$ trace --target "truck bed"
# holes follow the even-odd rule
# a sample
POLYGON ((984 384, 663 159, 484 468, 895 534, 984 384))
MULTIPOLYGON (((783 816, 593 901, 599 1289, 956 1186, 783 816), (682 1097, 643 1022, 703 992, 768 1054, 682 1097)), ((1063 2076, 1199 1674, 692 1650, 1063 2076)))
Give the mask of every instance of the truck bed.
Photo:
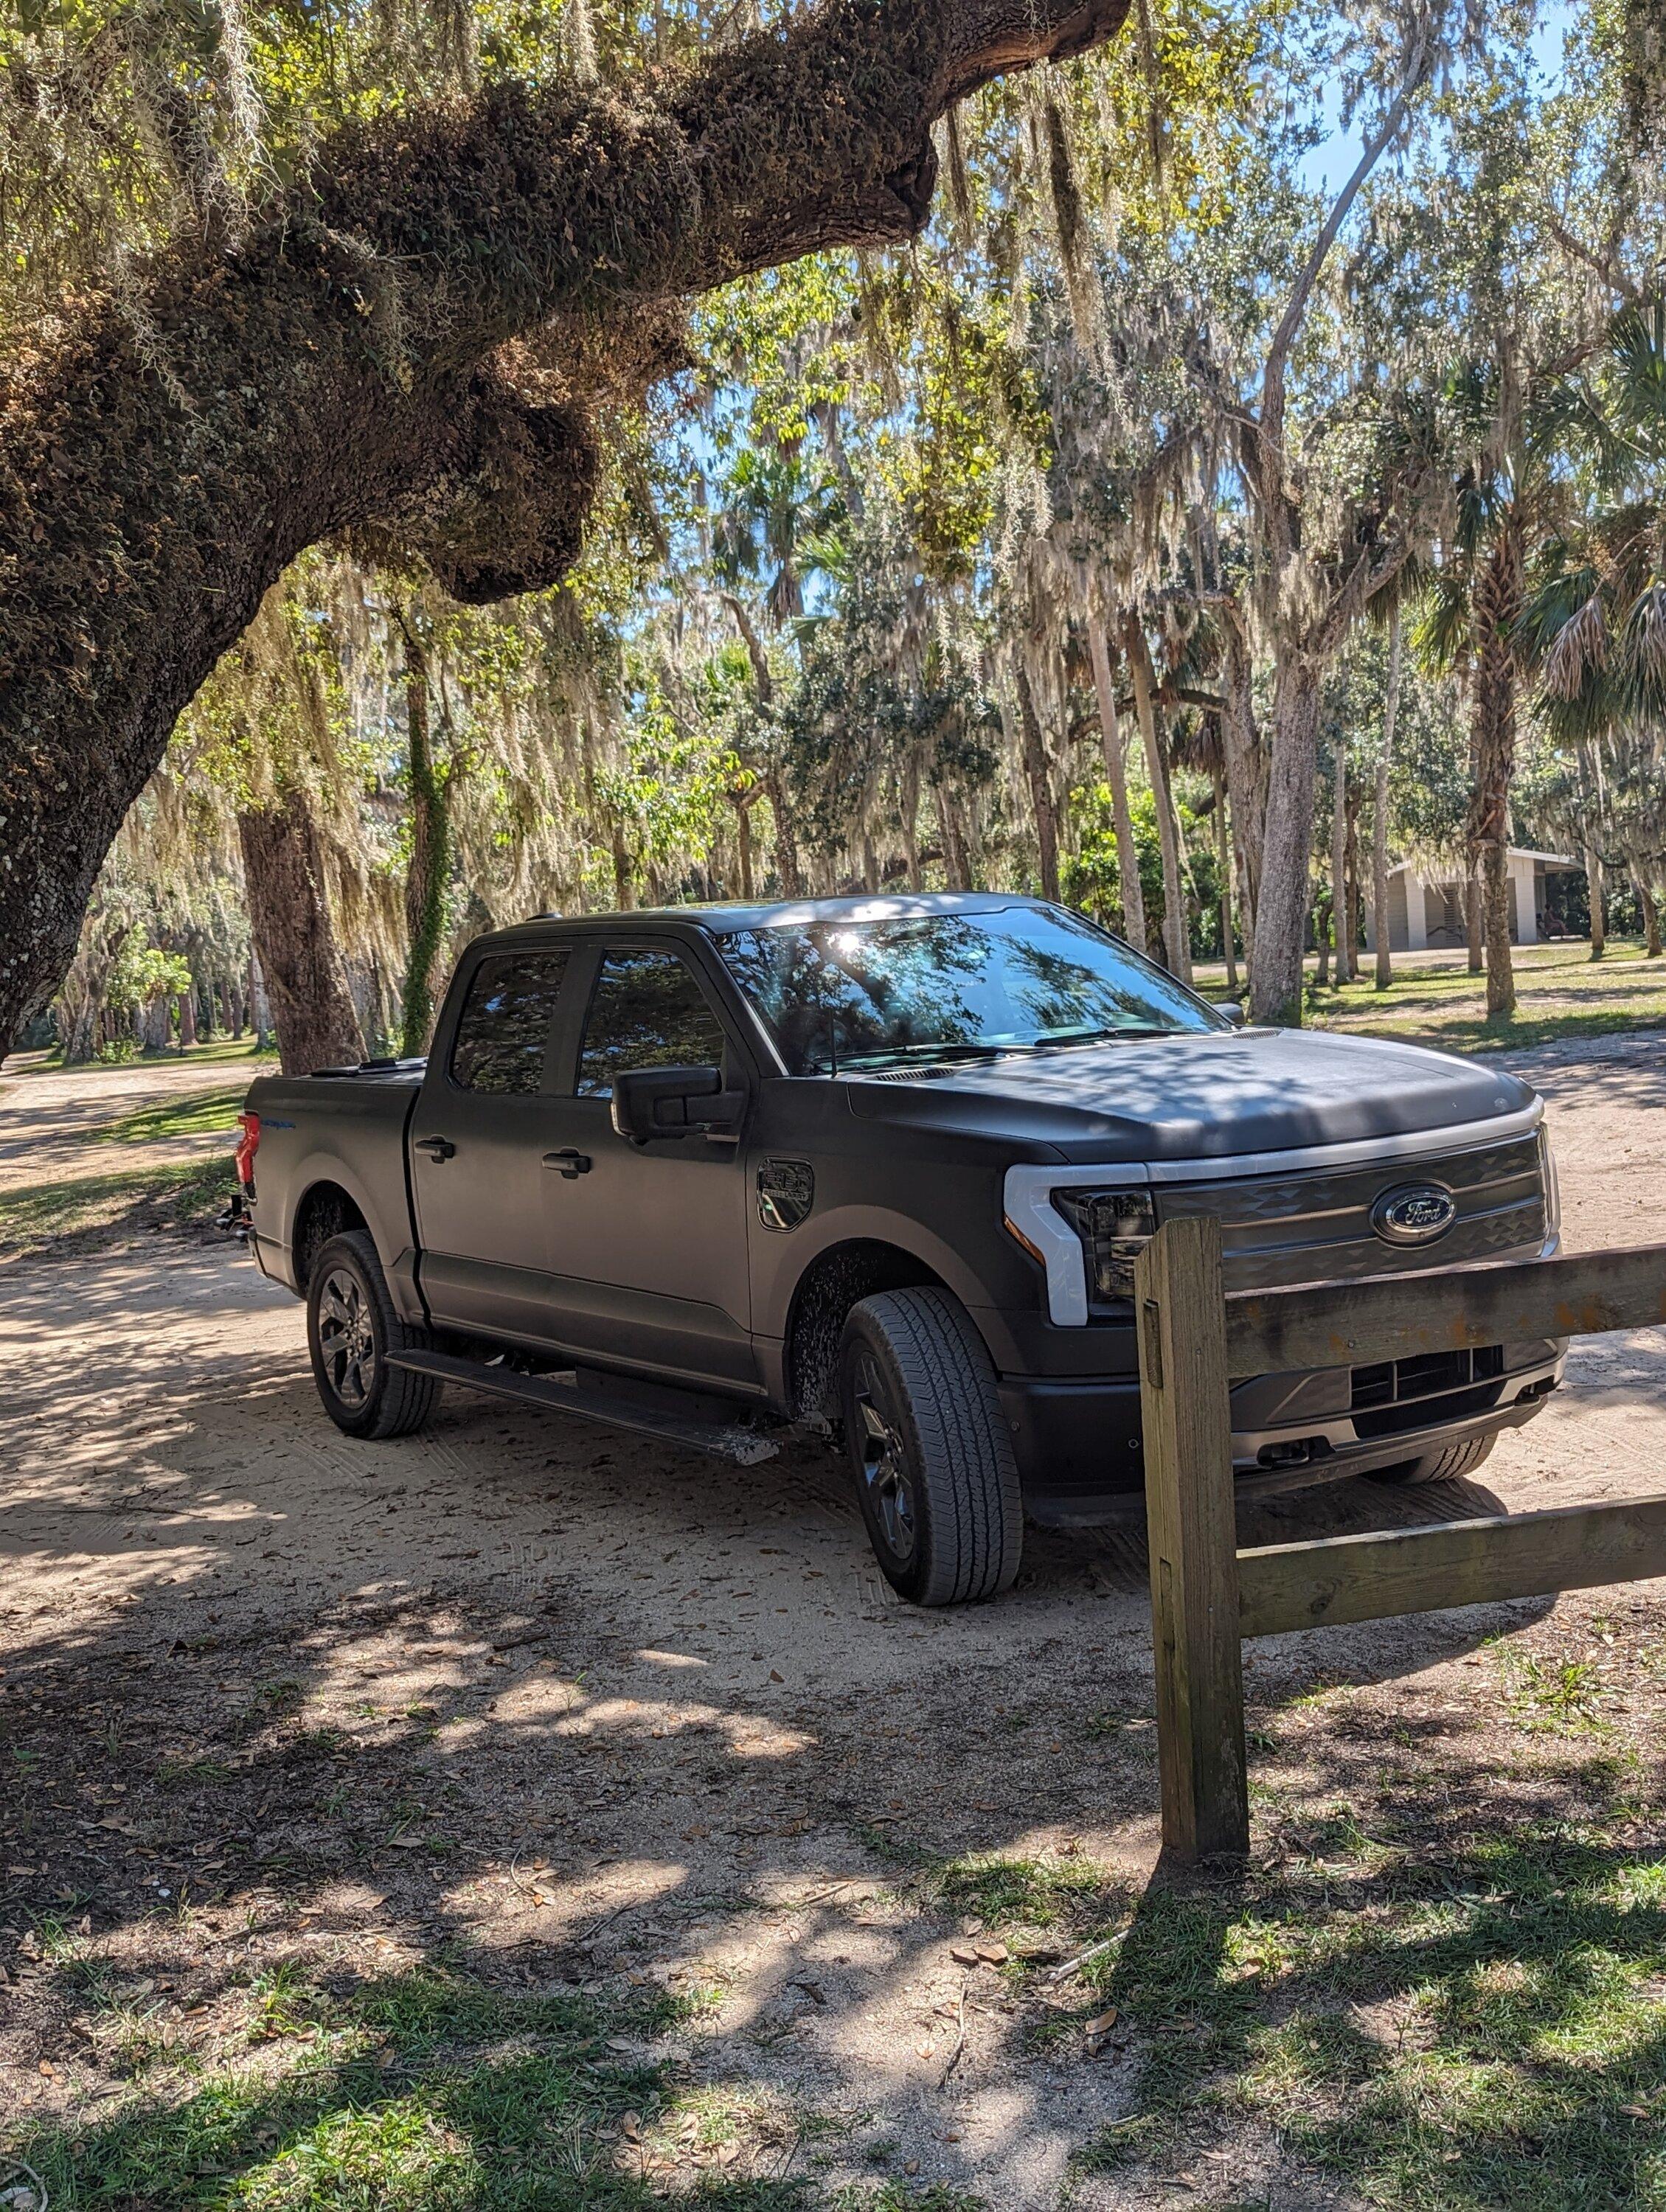
POLYGON ((385 1268, 390 1273, 415 1244, 407 1164, 407 1138, 424 1070, 421 1061, 370 1063, 358 1069, 322 1072, 306 1077, 274 1076, 257 1079, 249 1093, 246 1109, 261 1118, 252 1226, 264 1269, 295 1288, 295 1246, 298 1223, 305 1235, 308 1209, 325 1184, 344 1192, 369 1224, 385 1268))

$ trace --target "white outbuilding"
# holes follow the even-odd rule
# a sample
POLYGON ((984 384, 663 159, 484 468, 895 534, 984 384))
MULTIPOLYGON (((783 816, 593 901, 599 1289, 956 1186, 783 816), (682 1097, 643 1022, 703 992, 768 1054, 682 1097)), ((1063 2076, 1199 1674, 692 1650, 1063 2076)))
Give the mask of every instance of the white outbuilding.
MULTIPOLYGON (((1388 886, 1388 921, 1389 951, 1402 951, 1466 945, 1465 884, 1461 868, 1450 861, 1401 862, 1390 868, 1388 886)), ((1508 853, 1511 912, 1511 940, 1524 945, 1570 933, 1560 921, 1557 902, 1547 890, 1553 878, 1564 875, 1584 876, 1584 864, 1568 857, 1513 848, 1508 853)), ((1365 915, 1367 950, 1376 951, 1369 900, 1365 915)))

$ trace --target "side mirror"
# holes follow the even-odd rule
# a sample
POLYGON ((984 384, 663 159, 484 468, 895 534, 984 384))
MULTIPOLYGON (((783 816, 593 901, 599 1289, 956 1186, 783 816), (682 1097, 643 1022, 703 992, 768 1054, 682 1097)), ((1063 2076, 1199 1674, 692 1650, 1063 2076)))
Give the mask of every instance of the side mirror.
POLYGON ((1246 1014, 1243 1007, 1237 1000, 1228 1000, 1213 1002, 1213 1010, 1226 1018, 1234 1028, 1243 1028, 1246 1023, 1246 1014))
POLYGON ((745 1091, 725 1092, 721 1071, 714 1066, 651 1068, 623 1072, 614 1078, 611 1111, 613 1127, 619 1136, 637 1144, 700 1132, 717 1135, 736 1132, 747 1101, 745 1091))

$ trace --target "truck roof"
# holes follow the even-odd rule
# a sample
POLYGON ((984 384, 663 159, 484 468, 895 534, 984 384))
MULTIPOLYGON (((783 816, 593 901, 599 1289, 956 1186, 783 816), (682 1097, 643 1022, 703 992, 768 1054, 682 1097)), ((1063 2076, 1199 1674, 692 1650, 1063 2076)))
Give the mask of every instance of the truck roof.
POLYGON ((517 937, 524 932, 678 923, 690 924, 715 935, 839 921, 882 921, 940 914, 993 912, 1013 906, 1044 903, 1016 893, 980 892, 909 893, 886 895, 857 895, 765 902, 709 902, 569 916, 548 915, 492 934, 496 937, 517 937))

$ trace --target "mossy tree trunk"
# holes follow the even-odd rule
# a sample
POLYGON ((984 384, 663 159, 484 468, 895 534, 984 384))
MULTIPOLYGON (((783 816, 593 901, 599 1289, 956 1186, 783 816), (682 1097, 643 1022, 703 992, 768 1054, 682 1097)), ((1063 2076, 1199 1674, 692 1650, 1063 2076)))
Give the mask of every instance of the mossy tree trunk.
POLYGON ((315 818, 304 793, 296 791, 271 810, 244 812, 238 819, 251 927, 285 1074, 305 1074, 324 1066, 355 1064, 365 1056, 362 1036, 326 896, 321 851, 315 818))
POLYGON ((1511 886, 1508 861, 1511 789, 1515 762, 1517 671, 1514 630, 1522 611, 1524 588, 1522 537, 1518 520, 1511 513, 1502 522, 1475 593, 1474 610, 1476 662, 1474 750, 1474 778, 1468 827, 1468 845, 1481 864, 1488 1014, 1513 1013, 1517 1002, 1511 944, 1511 886))
POLYGON ((906 242, 924 223, 937 176, 931 126, 956 103, 1001 73, 1082 52, 1120 27, 1127 0, 830 0, 708 57, 700 67, 606 88, 498 82, 476 97, 356 125, 321 144, 313 173, 240 243, 207 234, 179 240, 134 275, 126 295, 74 303, 0 401, 0 804, 9 866, 0 878, 0 1048, 52 991, 70 963, 93 881, 122 818, 155 768, 178 715, 289 561, 310 544, 356 525, 386 527, 458 598, 477 604, 557 580, 579 552, 597 474, 596 408, 635 395, 680 360, 683 304, 734 278, 834 246, 906 242))
POLYGON ((408 778, 411 815, 411 846, 404 889, 408 950, 401 1005, 401 1051, 409 1057, 426 1052, 435 1013, 435 972, 444 938, 444 912, 451 866, 450 794, 447 772, 435 759, 432 738, 428 654, 420 635, 408 623, 404 626, 408 778))

